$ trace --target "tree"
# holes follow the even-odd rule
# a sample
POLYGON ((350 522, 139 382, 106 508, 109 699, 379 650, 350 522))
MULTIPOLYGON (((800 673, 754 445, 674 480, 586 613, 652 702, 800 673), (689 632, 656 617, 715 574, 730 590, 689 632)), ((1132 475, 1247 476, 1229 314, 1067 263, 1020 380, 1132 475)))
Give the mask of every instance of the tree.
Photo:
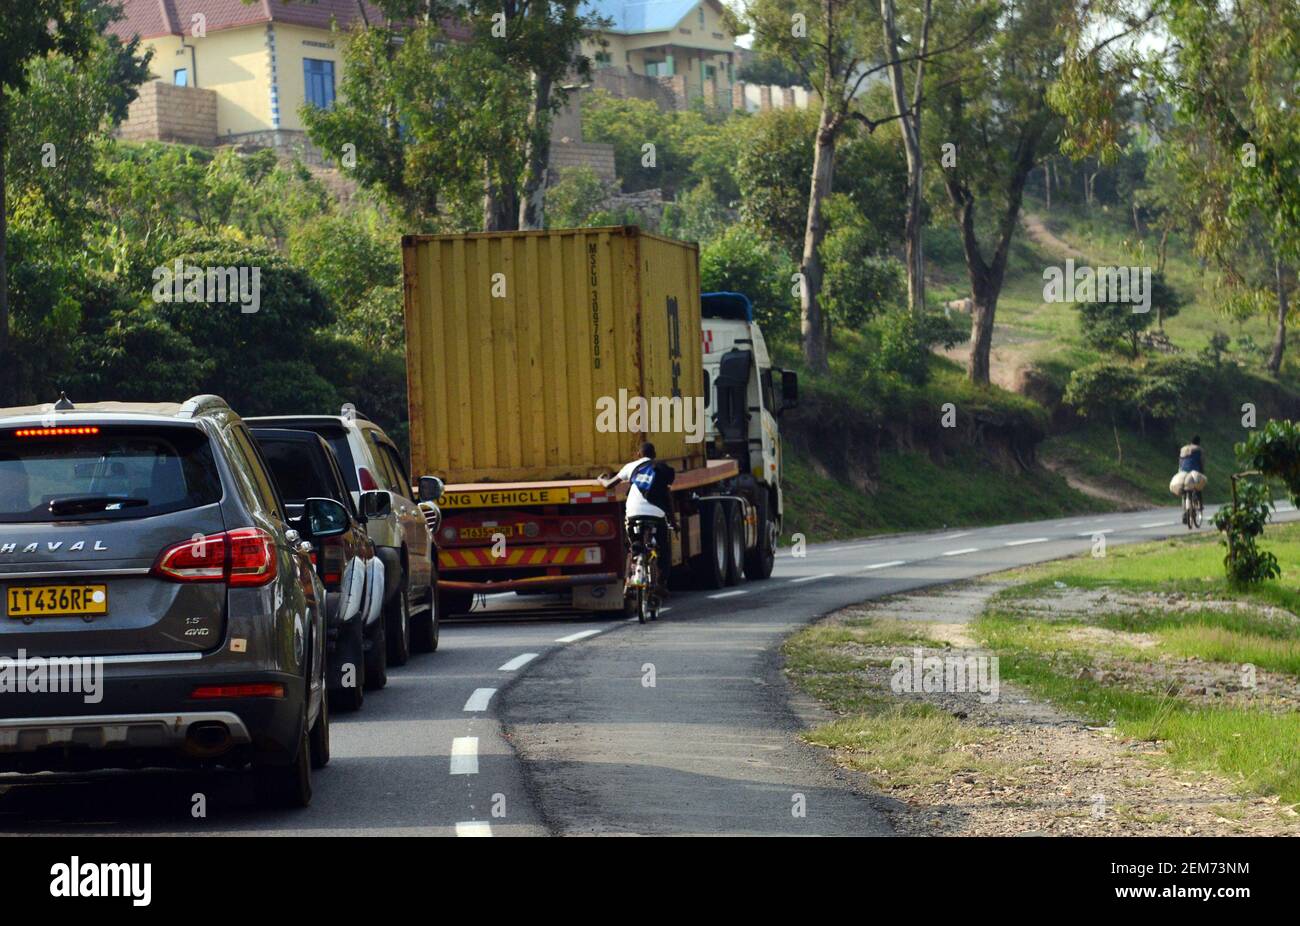
MULTIPOLYGON (((1007 0, 999 7, 996 31, 964 52, 964 79, 935 85, 927 94, 935 128, 933 138, 955 146, 955 164, 945 168, 943 181, 960 234, 972 296, 971 351, 967 375, 976 384, 988 384, 991 345, 997 304, 1003 284, 1011 242, 1017 228, 1023 193, 1031 172, 1053 146, 1058 118, 1047 105, 1047 91, 1057 77, 1065 44, 1063 26, 1071 11, 1057 0, 1007 0), (981 240, 977 209, 982 200, 994 211, 991 254, 981 240)), ((931 158, 943 154, 933 144, 931 158)))
POLYGON ((1139 340, 1142 332, 1153 322, 1176 315, 1186 300, 1168 284, 1163 273, 1156 272, 1151 275, 1150 288, 1150 311, 1136 312, 1132 303, 1117 301, 1092 301, 1079 303, 1080 324, 1086 343, 1098 349, 1108 351, 1126 350, 1131 358, 1136 359, 1140 352, 1139 340))
POLYGON ((1190 131, 1172 140, 1187 145, 1181 162, 1196 178, 1194 189, 1200 205, 1197 251, 1220 267, 1230 288, 1252 289, 1251 281, 1235 267, 1233 257, 1250 238, 1258 239, 1268 251, 1277 324, 1269 369, 1281 368, 1294 269, 1300 254, 1300 114, 1295 106, 1295 63, 1300 52, 1300 6, 1268 0, 1236 0, 1232 3, 1208 4, 1191 0, 1102 0, 1091 7, 1092 17, 1075 20, 1062 86, 1053 102, 1066 118, 1069 148, 1106 157, 1114 152, 1118 121, 1103 105, 1133 83, 1154 88, 1173 108, 1179 122, 1190 131), (1122 23, 1122 29, 1101 25, 1106 37, 1096 41, 1099 24, 1122 23), (1156 38, 1155 44, 1136 41, 1143 31, 1156 38))
POLYGON ((1104 418, 1111 424, 1117 451, 1117 463, 1123 465, 1123 453, 1118 430, 1118 421, 1135 411, 1134 398, 1141 384, 1139 374, 1130 366, 1109 362, 1102 362, 1079 368, 1071 373, 1062 401, 1074 407, 1083 418, 1104 418))
MULTIPOLYGON (((16 101, 30 86, 29 66, 51 54, 63 55, 73 60, 84 60, 97 42, 107 42, 109 49, 119 52, 124 48, 118 40, 101 38, 104 27, 121 16, 118 8, 98 0, 32 0, 6 9, 0 20, 0 366, 7 372, 11 367, 9 353, 10 310, 8 289, 7 232, 8 211, 6 166, 12 158, 33 158, 33 148, 39 150, 45 141, 32 136, 14 134, 15 125, 11 115, 16 101), (11 149, 8 140, 17 136, 21 143, 11 149)), ((109 115, 116 109, 123 109, 134 98, 131 69, 123 64, 122 71, 106 75, 114 88, 122 88, 124 95, 112 101, 117 105, 101 115, 109 115)), ((127 48, 127 57, 134 62, 137 44, 134 40, 127 48)), ((11 389, 6 383, 3 388, 6 393, 11 389)))
POLYGON ((861 0, 754 0, 746 10, 746 17, 755 34, 756 47, 798 67, 821 103, 813 144, 813 154, 799 271, 801 275, 801 338, 804 357, 810 368, 820 373, 827 369, 824 320, 820 296, 823 280, 821 245, 826 233, 822 203, 834 191, 835 151, 845 128, 855 119, 870 130, 893 117, 871 118, 856 106, 857 97, 868 78, 889 64, 867 65, 875 49, 874 26, 869 9, 861 0))

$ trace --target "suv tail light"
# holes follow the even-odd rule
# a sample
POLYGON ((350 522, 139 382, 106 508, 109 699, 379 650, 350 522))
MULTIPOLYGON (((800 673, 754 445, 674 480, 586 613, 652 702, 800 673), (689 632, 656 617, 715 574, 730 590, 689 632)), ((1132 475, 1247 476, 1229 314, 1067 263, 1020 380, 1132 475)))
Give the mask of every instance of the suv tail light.
POLYGON ((367 467, 358 467, 358 478, 361 492, 374 491, 380 488, 373 475, 367 467))
POLYGON ((323 584, 331 589, 340 585, 345 559, 345 553, 342 538, 330 538, 321 542, 320 574, 323 584))
POLYGON ((243 528, 181 542, 165 549, 160 553, 151 571, 155 577, 174 582, 222 582, 235 587, 254 587, 266 584, 276 576, 277 568, 274 539, 261 528, 243 528))

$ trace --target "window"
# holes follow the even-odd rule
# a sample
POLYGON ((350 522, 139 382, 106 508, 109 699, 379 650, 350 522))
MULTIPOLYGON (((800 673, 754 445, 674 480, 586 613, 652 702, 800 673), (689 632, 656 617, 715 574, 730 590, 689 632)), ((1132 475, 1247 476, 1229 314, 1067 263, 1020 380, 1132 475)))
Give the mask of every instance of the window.
POLYGON ((608 52, 600 51, 595 54, 594 58, 598 67, 607 67, 612 65, 612 57, 608 52))
POLYGON ((335 99, 334 62, 329 60, 303 58, 306 102, 322 109, 331 109, 335 99))
POLYGON ((705 13, 704 8, 702 3, 698 8, 698 15, 699 23, 701 26, 705 25, 705 13))
POLYGON ((252 478, 252 488, 256 496, 255 500, 266 514, 277 517, 282 521, 287 520, 286 515, 280 503, 279 497, 266 468, 265 464, 250 435, 242 427, 231 428, 231 436, 236 447, 244 458, 249 472, 252 478))
POLYGON ((178 68, 174 70, 174 85, 179 86, 188 86, 188 68, 178 68))
POLYGON ((0 441, 0 523, 51 521, 108 520, 139 518, 214 504, 222 498, 222 485, 208 439, 196 428, 103 428, 99 434, 61 438, 8 436, 0 441))
POLYGON ((712 65, 704 65, 704 78, 707 80, 713 80, 716 75, 716 68, 712 65))

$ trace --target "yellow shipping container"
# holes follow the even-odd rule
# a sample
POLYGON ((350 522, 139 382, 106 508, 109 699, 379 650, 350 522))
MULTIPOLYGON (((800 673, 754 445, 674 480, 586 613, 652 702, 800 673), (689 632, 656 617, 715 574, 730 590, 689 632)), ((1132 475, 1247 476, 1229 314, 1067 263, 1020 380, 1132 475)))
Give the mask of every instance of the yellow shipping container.
POLYGON ((697 246, 640 232, 634 227, 404 237, 403 246, 408 385, 413 472, 439 474, 450 484, 588 479, 634 458, 641 440, 653 440, 660 458, 683 470, 704 465, 705 444, 688 439, 703 433, 703 422, 688 435, 704 397, 697 246), (635 418, 638 396, 657 414, 635 418))

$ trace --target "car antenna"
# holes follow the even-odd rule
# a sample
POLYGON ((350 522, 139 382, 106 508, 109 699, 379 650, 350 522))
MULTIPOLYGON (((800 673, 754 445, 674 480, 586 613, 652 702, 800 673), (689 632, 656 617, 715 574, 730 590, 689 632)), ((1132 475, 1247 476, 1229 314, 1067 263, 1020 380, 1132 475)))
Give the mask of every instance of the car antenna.
POLYGON ((75 406, 71 400, 67 397, 66 391, 60 391, 59 399, 53 406, 54 410, 59 411, 68 411, 75 410, 75 406))

